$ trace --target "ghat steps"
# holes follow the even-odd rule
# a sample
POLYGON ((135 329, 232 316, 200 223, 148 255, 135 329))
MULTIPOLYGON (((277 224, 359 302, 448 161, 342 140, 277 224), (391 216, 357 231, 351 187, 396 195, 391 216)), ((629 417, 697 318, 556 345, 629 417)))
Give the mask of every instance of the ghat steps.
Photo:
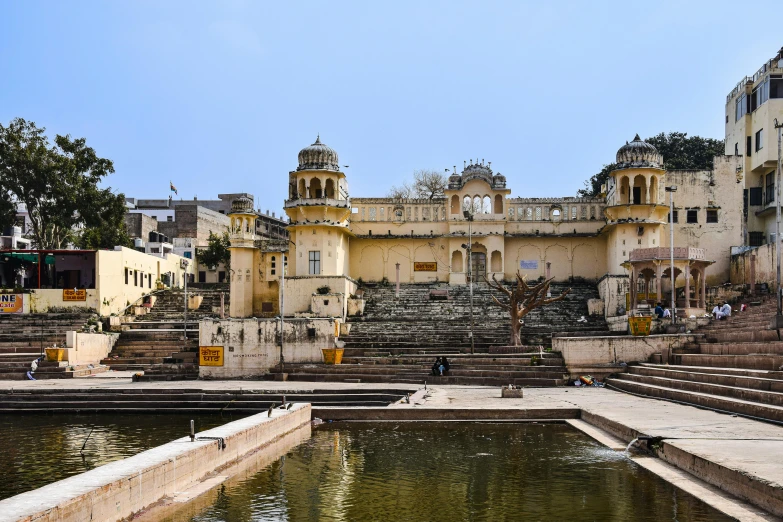
MULTIPOLYGON (((203 297, 202 302, 197 310, 187 310, 187 329, 185 329, 184 304, 184 290, 169 290, 159 293, 155 304, 148 314, 137 316, 135 321, 127 324, 127 329, 123 330, 112 352, 101 362, 116 370, 145 371, 142 380, 194 379, 198 377, 197 355, 198 349, 198 320, 207 317, 215 317, 219 315, 222 290, 198 289, 194 291, 188 291, 188 296, 198 295, 203 297)), ((227 306, 228 300, 227 294, 224 300, 227 306)))
POLYGON ((0 390, 0 413, 18 413, 36 411, 63 412, 197 412, 257 412, 266 410, 272 404, 280 405, 285 394, 286 402, 306 402, 318 406, 385 406, 402 398, 410 391, 391 388, 371 390, 321 390, 299 391, 223 390, 145 388, 136 386, 128 388, 91 388, 75 390, 33 389, 10 389, 0 390))
POLYGON ((573 291, 563 300, 533 311, 524 320, 522 353, 506 354, 489 353, 492 346, 505 346, 509 344, 510 331, 507 312, 493 302, 492 293, 503 301, 504 296, 484 283, 476 283, 474 287, 474 327, 475 355, 470 355, 470 291, 467 285, 417 284, 401 285, 399 297, 395 297, 395 287, 374 287, 365 292, 366 304, 363 316, 349 318, 350 335, 342 338, 345 342, 343 363, 339 365, 311 364, 286 364, 285 369, 289 380, 336 382, 390 382, 419 383, 436 381, 441 384, 554 386, 564 384, 569 375, 559 354, 538 351, 550 348, 552 335, 559 332, 605 334, 609 331, 603 318, 588 316, 587 300, 599 297, 595 286, 583 283, 551 285, 552 294, 557 295, 570 286, 573 291), (444 355, 449 358, 451 369, 448 375, 443 377, 431 375, 431 367, 436 357, 444 355), (448 289, 449 300, 430 300, 430 290, 448 289))
POLYGON ((783 341, 779 340, 777 331, 768 329, 770 321, 776 312, 776 304, 773 299, 753 302, 744 312, 734 311, 732 316, 697 329, 695 333, 704 334, 704 341, 685 346, 672 352, 673 364, 644 364, 629 367, 627 372, 607 381, 610 386, 633 393, 672 400, 734 413, 783 423, 783 341))
MULTIPOLYGON (((0 314, 0 380, 27 380, 26 374, 30 369, 32 361, 40 356, 43 350, 54 345, 64 346, 66 342, 66 331, 80 331, 93 315, 77 313, 42 313, 38 314, 0 314)), ((106 369, 87 365, 69 366, 65 363, 42 361, 34 375, 35 379, 44 379, 67 378, 90 375, 106 369)))

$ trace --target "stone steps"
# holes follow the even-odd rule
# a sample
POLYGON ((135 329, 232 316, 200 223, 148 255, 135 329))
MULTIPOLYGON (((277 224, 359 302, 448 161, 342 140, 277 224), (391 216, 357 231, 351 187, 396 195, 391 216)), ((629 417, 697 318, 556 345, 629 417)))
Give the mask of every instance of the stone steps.
POLYGON ((701 354, 684 354, 678 357, 678 363, 682 365, 691 366, 704 366, 724 368, 740 368, 773 371, 778 370, 783 364, 783 355, 772 355, 768 354, 750 355, 713 355, 701 354))
POLYGON ((742 400, 723 396, 693 391, 687 391, 654 384, 637 382, 626 379, 613 378, 607 380, 607 385, 612 388, 637 394, 652 397, 666 399, 753 417, 755 418, 773 420, 777 422, 783 422, 783 407, 742 400))

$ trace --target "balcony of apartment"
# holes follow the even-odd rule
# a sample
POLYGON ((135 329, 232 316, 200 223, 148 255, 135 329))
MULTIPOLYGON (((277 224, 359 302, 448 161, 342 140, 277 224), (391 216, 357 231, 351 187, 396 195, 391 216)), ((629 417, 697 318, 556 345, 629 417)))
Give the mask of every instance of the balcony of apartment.
POLYGON ((350 202, 345 199, 339 199, 324 197, 319 198, 303 198, 289 199, 284 202, 284 208, 291 208, 303 206, 327 206, 341 208, 350 208, 350 202))

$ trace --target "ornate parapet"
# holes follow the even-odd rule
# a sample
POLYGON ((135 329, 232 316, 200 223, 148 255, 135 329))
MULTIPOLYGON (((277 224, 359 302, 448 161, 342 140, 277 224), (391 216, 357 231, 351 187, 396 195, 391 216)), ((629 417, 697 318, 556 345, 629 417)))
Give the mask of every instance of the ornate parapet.
MULTIPOLYGON (((663 260, 670 260, 672 252, 670 248, 664 247, 659 247, 655 248, 647 248, 635 249, 630 252, 630 262, 638 261, 663 260)), ((706 252, 704 248, 682 247, 674 247, 673 252, 675 260, 683 260, 706 261, 706 252)))

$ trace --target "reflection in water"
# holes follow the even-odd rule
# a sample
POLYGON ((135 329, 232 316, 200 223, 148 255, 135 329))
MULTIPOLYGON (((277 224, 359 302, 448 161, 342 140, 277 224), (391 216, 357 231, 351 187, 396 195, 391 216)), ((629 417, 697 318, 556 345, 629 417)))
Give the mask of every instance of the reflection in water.
POLYGON ((89 470, 112 461, 121 459, 190 434, 189 420, 194 418, 197 431, 202 431, 243 417, 243 415, 225 416, 210 414, 191 415, 177 414, 36 414, 24 415, 0 415, 0 432, 3 436, 4 449, 0 453, 0 500, 89 470), (80 455, 80 451, 91 429, 93 430, 84 449, 84 456, 80 455))
POLYGON ((693 497, 680 491, 628 460, 623 453, 609 450, 566 425, 466 423, 349 423, 322 426, 313 432, 313 437, 270 465, 242 480, 223 484, 214 495, 214 502, 194 517, 187 509, 161 520, 180 522, 231 522, 281 520, 389 521, 404 520, 450 521, 467 520, 574 520, 701 521, 730 520, 693 497))

